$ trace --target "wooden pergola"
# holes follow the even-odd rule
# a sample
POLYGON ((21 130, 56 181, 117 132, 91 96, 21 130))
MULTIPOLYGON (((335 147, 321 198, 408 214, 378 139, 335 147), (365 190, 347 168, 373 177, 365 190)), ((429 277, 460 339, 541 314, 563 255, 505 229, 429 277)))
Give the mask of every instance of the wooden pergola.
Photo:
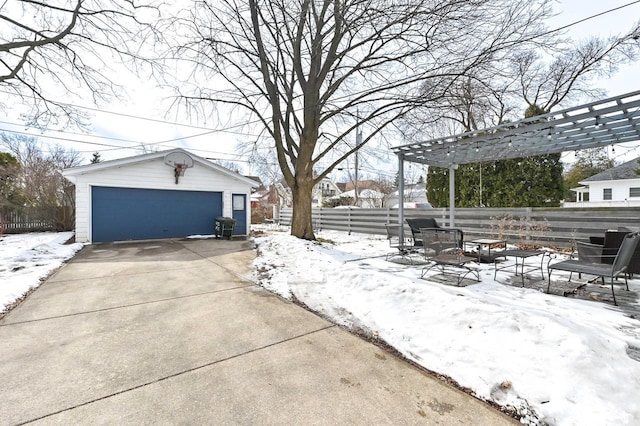
POLYGON ((622 95, 493 127, 430 140, 392 147, 392 151, 398 156, 400 181, 399 188, 399 223, 404 223, 404 161, 413 162, 449 169, 450 195, 450 227, 455 226, 455 171, 459 165, 574 151, 607 146, 627 142, 640 141, 640 90, 622 95))

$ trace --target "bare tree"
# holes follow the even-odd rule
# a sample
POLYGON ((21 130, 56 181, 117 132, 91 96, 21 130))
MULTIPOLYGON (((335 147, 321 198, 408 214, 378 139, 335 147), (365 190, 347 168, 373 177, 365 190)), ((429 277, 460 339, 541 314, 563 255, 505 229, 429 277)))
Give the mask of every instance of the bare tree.
MULTIPOLYGON (((0 3, 0 88, 7 93, 17 96, 32 105, 31 119, 33 124, 42 125, 59 120, 82 123, 83 115, 62 100, 69 101, 69 94, 78 94, 83 90, 89 90, 94 101, 101 101, 120 94, 120 87, 116 82, 119 76, 115 73, 109 74, 110 67, 115 60, 135 65, 143 63, 154 66, 152 62, 143 60, 141 50, 144 45, 158 37, 160 33, 153 24, 159 9, 151 3, 144 0, 60 0, 55 2, 35 0, 5 0, 0 3)), ((1 96, 0 107, 16 103, 1 96)))
POLYGON ((381 208, 385 207, 386 201, 387 196, 394 191, 394 185, 393 180, 389 178, 382 175, 379 175, 375 180, 377 189, 383 196, 379 207, 381 208))
POLYGON ((232 161, 228 160, 216 159, 217 160, 213 160, 213 162, 227 169, 236 173, 240 173, 240 166, 236 163, 232 161))
POLYGON ((142 143, 140 143, 136 150, 138 152, 141 154, 149 154, 153 153, 161 151, 160 150, 160 149, 157 145, 142 143))
POLYGON ((592 38, 578 42, 567 48, 560 48, 552 52, 553 60, 545 60, 544 56, 537 52, 521 52, 513 56, 512 61, 511 74, 517 78, 519 97, 524 100, 528 106, 537 105, 547 112, 564 101, 573 99, 577 96, 593 97, 602 95, 603 91, 590 84, 595 77, 607 77, 613 74, 620 64, 636 59, 638 54, 638 39, 640 35, 640 23, 634 26, 629 32, 607 38, 592 38))
POLYGON ((278 165, 277 160, 275 157, 275 153, 267 153, 265 156, 257 153, 252 153, 249 158, 249 163, 256 174, 266 186, 272 185, 282 180, 283 177, 278 165))
POLYGON ((293 195, 292 235, 307 239, 314 239, 311 216, 312 187, 356 150, 354 131, 358 125, 363 131, 365 144, 415 107, 431 100, 441 98, 457 80, 485 62, 499 58, 509 46, 532 40, 543 28, 538 18, 546 13, 550 0, 515 2, 508 0, 437 1, 433 0, 332 0, 320 1, 304 0, 201 0, 174 22, 184 36, 183 43, 173 54, 193 66, 177 89, 183 104, 209 114, 208 107, 222 103, 243 109, 267 131, 273 140, 280 167, 293 195), (314 170, 320 161, 329 165, 314 176, 314 170), (430 82, 428 94, 420 90, 426 80, 430 82))
POLYGON ((496 80, 487 73, 481 77, 477 75, 468 77, 452 87, 451 93, 446 98, 446 107, 440 111, 442 118, 450 120, 455 123, 464 131, 476 130, 487 127, 493 126, 503 121, 517 109, 515 101, 509 95, 513 86, 513 82, 496 80))
POLYGON ((33 208, 38 216, 52 224, 56 230, 71 230, 74 224, 73 213, 75 209, 74 186, 60 174, 63 169, 76 166, 81 163, 81 157, 78 152, 58 146, 49 147, 48 152, 44 152, 36 139, 22 136, 13 136, 1 133, 3 145, 16 157, 21 166, 20 181, 22 200, 26 207, 33 208))
MULTIPOLYGON (((608 38, 592 38, 576 42, 566 38, 559 31, 546 34, 538 50, 524 49, 520 46, 514 46, 504 60, 487 63, 465 78, 457 81, 446 96, 418 109, 403 121, 403 133, 408 140, 425 140, 425 134, 436 137, 491 127, 507 120, 520 119, 523 110, 534 106, 544 113, 559 105, 581 98, 591 99, 603 95, 603 91, 593 84, 594 78, 611 76, 619 65, 637 59, 640 28, 638 24, 628 31, 608 38)), ((423 89, 429 91, 428 86, 423 89)))

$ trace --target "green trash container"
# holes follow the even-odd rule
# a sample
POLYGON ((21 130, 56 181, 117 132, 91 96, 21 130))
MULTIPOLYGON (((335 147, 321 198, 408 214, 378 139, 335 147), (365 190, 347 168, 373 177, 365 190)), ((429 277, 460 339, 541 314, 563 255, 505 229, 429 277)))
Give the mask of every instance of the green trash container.
POLYGON ((215 234, 216 238, 226 238, 230 240, 233 234, 236 222, 236 219, 231 218, 227 217, 215 217, 215 234))

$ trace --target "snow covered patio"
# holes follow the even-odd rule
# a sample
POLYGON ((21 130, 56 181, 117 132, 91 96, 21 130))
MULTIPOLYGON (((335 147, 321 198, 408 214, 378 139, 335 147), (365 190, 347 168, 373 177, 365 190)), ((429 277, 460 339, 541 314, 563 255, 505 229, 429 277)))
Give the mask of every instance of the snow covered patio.
POLYGON ((550 295, 540 291, 548 285, 537 272, 530 274, 523 287, 512 271, 499 271, 494 281, 494 265, 479 264, 481 283, 465 282, 459 287, 438 276, 420 279, 422 266, 397 263, 384 260, 390 249, 385 237, 329 231, 317 232, 318 242, 303 241, 288 235, 288 230, 271 230, 256 239, 258 254, 255 264, 259 284, 286 298, 299 301, 326 318, 391 345, 409 359, 430 370, 450 377, 479 397, 511 408, 522 416, 522 423, 560 425, 640 425, 640 404, 635 396, 640 393, 640 364, 637 350, 640 346, 640 324, 638 320, 640 279, 629 280, 629 292, 616 288, 621 307, 612 305, 610 287, 589 284, 578 290, 579 281, 568 282, 568 273, 554 272, 550 295))

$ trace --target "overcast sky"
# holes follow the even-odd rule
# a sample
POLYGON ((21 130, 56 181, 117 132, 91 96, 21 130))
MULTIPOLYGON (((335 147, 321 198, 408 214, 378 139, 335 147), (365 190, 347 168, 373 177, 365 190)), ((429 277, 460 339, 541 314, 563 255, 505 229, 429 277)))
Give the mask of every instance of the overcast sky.
MULTIPOLYGON (((257 135, 244 134, 245 129, 231 129, 227 132, 211 131, 231 127, 234 123, 220 121, 215 117, 206 122, 166 113, 169 104, 162 100, 163 93, 148 81, 136 81, 130 87, 128 100, 108 105, 103 109, 127 115, 146 117, 162 121, 181 122, 195 127, 179 126, 120 115, 108 114, 91 111, 94 135, 123 139, 123 141, 104 139, 77 134, 49 132, 45 135, 91 142, 89 143, 67 142, 42 137, 41 141, 54 144, 59 143, 80 151, 88 163, 92 152, 99 151, 103 159, 114 159, 138 154, 141 143, 154 144, 161 150, 181 146, 201 156, 231 160, 247 160, 237 156, 236 143, 256 140, 257 135), (104 145, 126 146, 130 148, 116 148, 104 145)), ((628 30, 640 16, 640 1, 632 5, 574 26, 569 29, 569 35, 575 39, 596 35, 604 36, 613 35, 628 30)), ((560 14, 549 23, 549 28, 554 29, 615 7, 631 3, 631 0, 610 0, 606 2, 591 0, 564 0, 557 2, 556 11, 560 14)), ((619 72, 610 79, 599 81, 595 85, 606 90, 611 97, 640 89, 637 81, 640 74, 640 63, 620 67, 619 72)), ((0 111, 0 129, 21 131, 36 134, 39 131, 8 123, 20 123, 18 107, 8 111, 0 111)), ((389 176, 393 176, 397 166, 395 158, 389 154, 387 161, 376 160, 364 161, 362 174, 372 174, 380 168, 389 176)), ((625 144, 612 154, 619 160, 626 160, 640 155, 638 144, 625 144)), ((245 173, 252 173, 247 163, 242 161, 237 163, 245 173)))

